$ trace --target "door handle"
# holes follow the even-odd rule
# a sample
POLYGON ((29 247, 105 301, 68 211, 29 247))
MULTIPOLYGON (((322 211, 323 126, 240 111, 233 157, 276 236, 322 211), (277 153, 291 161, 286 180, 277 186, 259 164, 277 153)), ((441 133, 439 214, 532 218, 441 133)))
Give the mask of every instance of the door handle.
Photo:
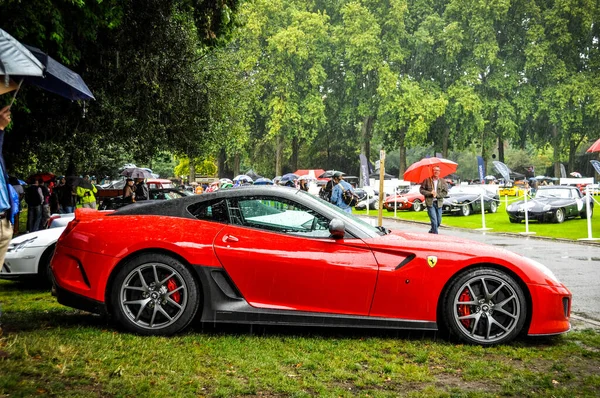
POLYGON ((231 235, 227 235, 227 234, 223 236, 223 242, 237 242, 240 240, 236 237, 231 235))

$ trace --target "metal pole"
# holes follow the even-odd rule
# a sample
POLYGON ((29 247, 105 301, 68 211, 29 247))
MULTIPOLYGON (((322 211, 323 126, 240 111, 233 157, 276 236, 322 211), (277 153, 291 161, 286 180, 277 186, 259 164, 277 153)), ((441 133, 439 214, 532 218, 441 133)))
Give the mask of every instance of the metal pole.
POLYGON ((382 226, 383 197, 385 197, 384 188, 385 161, 385 151, 381 149, 380 154, 380 176, 379 191, 378 222, 378 226, 382 226))

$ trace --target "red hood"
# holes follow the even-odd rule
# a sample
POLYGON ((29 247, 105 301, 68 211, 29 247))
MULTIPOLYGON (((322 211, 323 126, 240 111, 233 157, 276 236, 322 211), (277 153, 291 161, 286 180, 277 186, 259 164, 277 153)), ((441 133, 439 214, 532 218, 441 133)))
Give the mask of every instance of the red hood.
POLYGON ((460 256, 477 257, 488 259, 497 259, 501 263, 522 261, 523 257, 507 250, 487 244, 459 238, 444 235, 415 232, 393 231, 390 234, 365 241, 374 250, 382 250, 386 251, 391 250, 437 252, 442 256, 444 252, 450 254, 456 254, 460 256))

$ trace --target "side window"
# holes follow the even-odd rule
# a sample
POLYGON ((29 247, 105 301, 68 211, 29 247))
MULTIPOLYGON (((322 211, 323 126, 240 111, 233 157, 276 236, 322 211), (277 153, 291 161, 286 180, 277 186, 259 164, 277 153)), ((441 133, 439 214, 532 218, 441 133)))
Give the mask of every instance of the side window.
POLYGON ((299 236, 319 238, 327 238, 330 236, 329 227, 329 220, 325 217, 310 209, 298 203, 279 198, 261 197, 240 199, 233 201, 230 209, 233 223, 240 225, 276 232, 299 236))
POLYGON ((214 201, 206 202, 202 202, 193 204, 188 207, 188 211, 195 217, 200 220, 228 223, 227 208, 227 201, 224 199, 214 201))

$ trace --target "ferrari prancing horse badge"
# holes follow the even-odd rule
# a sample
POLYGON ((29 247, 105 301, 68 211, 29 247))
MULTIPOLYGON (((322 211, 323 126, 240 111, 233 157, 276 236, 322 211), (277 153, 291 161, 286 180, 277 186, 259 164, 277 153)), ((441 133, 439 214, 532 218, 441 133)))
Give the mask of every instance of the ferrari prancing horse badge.
POLYGON ((428 256, 427 261, 428 265, 432 268, 437 264, 437 257, 435 256, 428 256))

